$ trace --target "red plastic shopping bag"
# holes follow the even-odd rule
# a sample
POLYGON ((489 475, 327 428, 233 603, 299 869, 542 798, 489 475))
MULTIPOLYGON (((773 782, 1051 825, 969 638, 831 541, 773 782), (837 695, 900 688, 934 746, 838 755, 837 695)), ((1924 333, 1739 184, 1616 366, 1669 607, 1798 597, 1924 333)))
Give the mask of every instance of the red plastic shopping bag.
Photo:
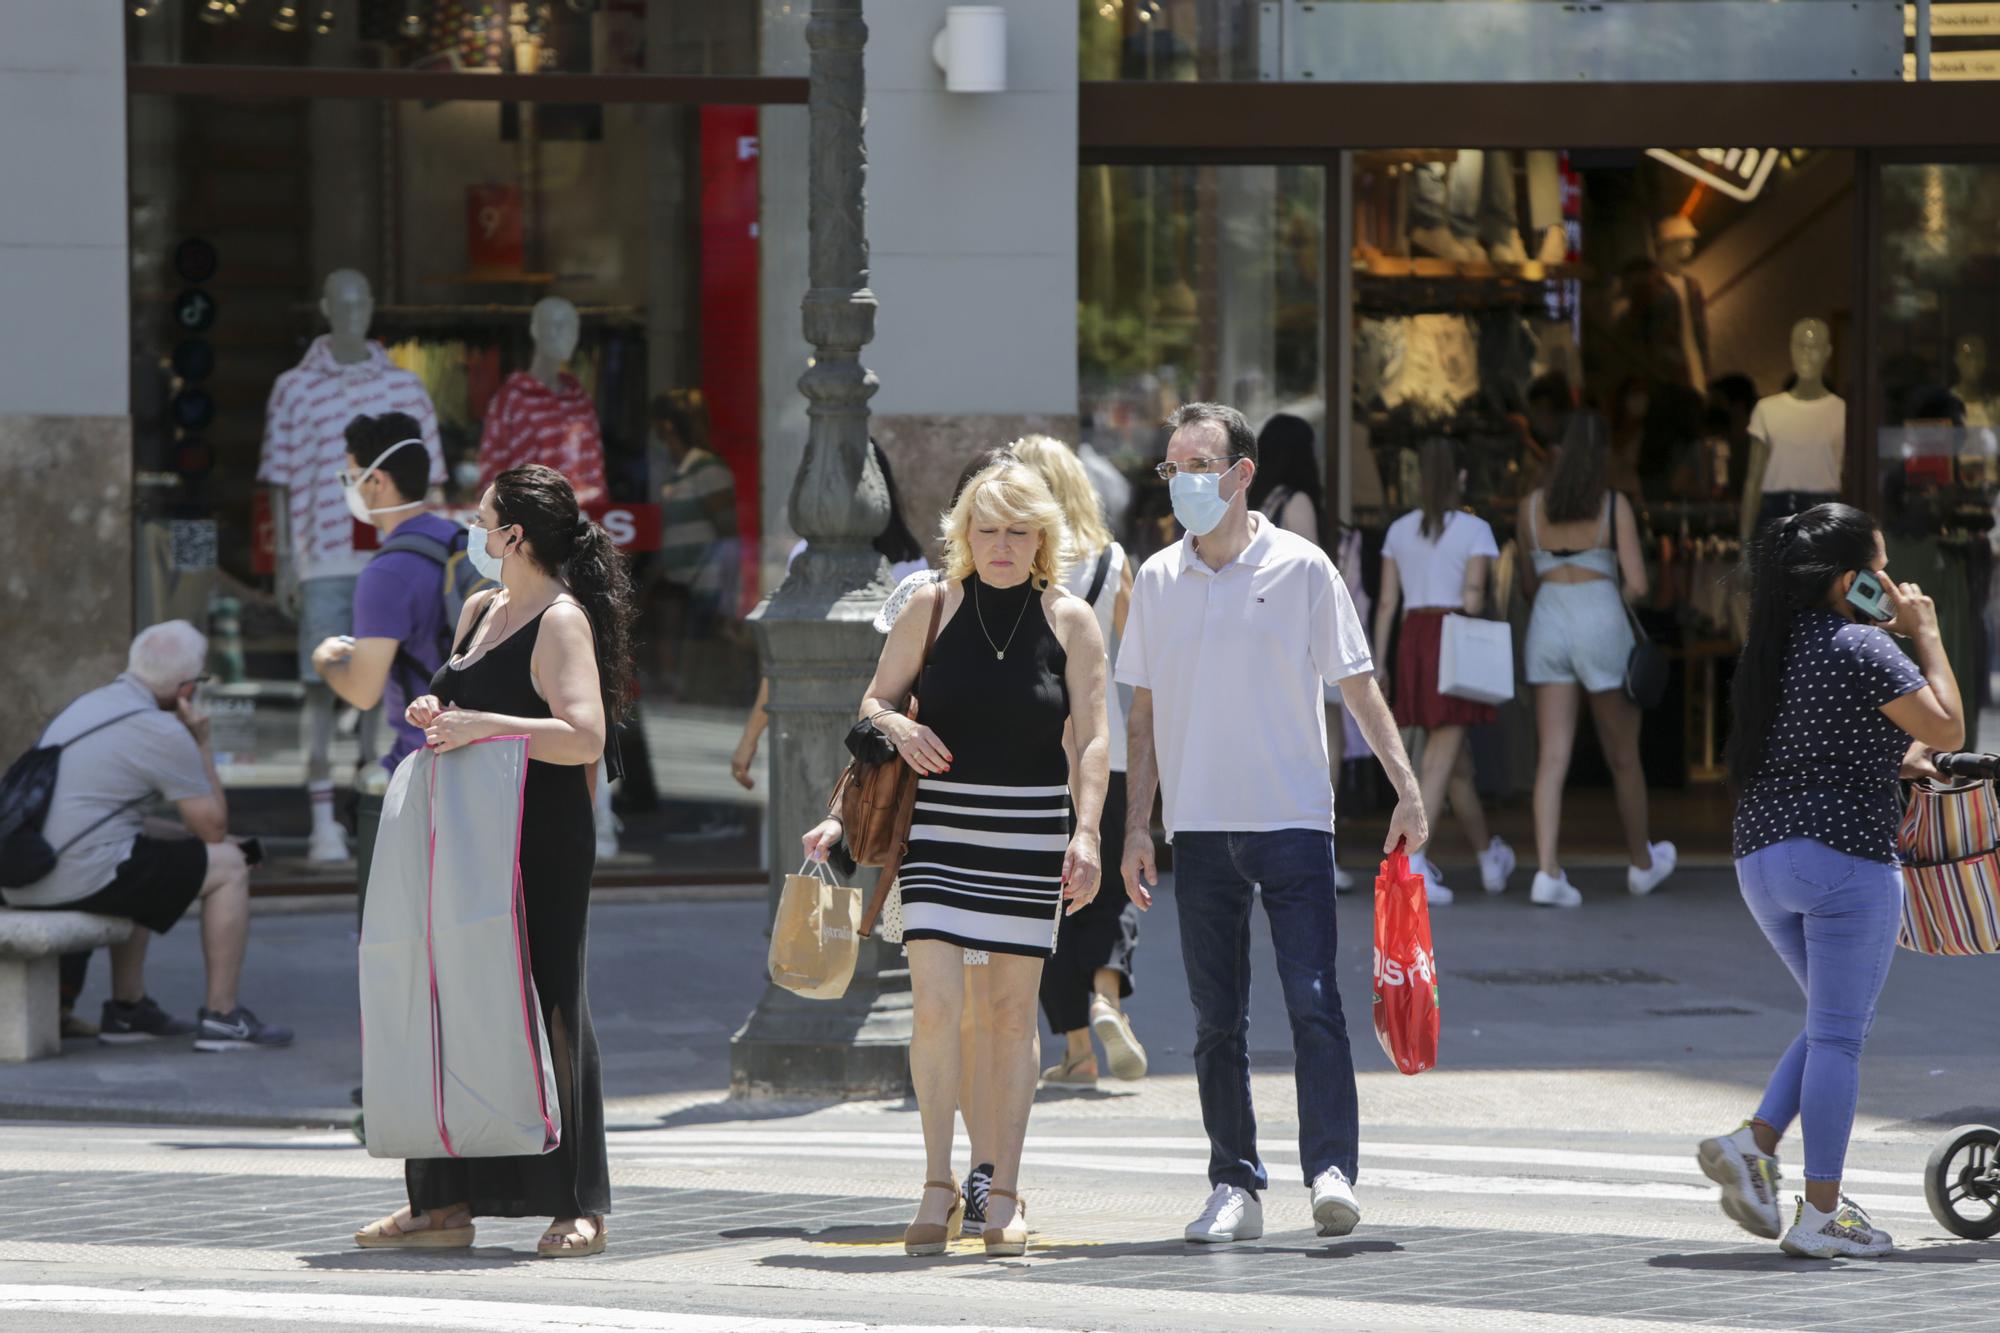
POLYGON ((1400 847, 1384 860, 1376 883, 1373 1004, 1374 1025, 1380 1044, 1400 1071, 1412 1076, 1436 1065, 1440 1026, 1438 987, 1424 878, 1410 869, 1408 858, 1400 847))

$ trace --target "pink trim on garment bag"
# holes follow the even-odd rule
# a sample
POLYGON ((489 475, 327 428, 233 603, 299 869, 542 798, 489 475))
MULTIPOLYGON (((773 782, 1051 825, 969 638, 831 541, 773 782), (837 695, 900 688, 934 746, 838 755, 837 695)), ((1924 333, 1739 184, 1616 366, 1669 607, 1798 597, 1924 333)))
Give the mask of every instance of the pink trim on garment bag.
POLYGON ((532 967, 530 946, 525 926, 524 885, 519 863, 519 849, 525 817, 526 745, 532 743, 527 735, 490 737, 483 740, 521 740, 524 744, 524 760, 517 800, 516 839, 513 855, 514 872, 512 890, 512 905, 516 939, 517 987, 520 995, 525 1038, 531 1061, 534 1067, 538 1107, 544 1122, 546 1152, 560 1145, 560 1133, 550 1115, 546 1100, 544 1072, 540 1062, 540 1043, 536 1040, 530 1002, 532 991, 532 967))
POLYGON ((435 803, 438 757, 433 755, 428 781, 429 797, 427 819, 426 894, 426 917, 425 938, 430 995, 430 1015, 432 1035, 432 1066, 433 1104, 435 1125, 447 1155, 454 1158, 458 1156, 452 1144, 444 1111, 441 1022, 433 943, 433 909, 436 832, 435 803))
MULTIPOLYGON (((545 1080, 530 1005, 532 967, 525 927, 524 889, 519 863, 520 836, 525 817, 526 745, 532 742, 526 734, 485 737, 467 744, 478 744, 496 741, 523 741, 523 765, 517 790, 516 837, 513 854, 512 912, 516 939, 517 986, 520 995, 525 1038, 534 1070, 538 1107, 544 1122, 546 1153, 560 1145, 560 1134, 550 1116, 546 1099, 545 1080)), ((435 810, 436 761, 432 765, 426 916, 426 952, 430 959, 433 1038, 433 1093, 437 1128, 447 1153, 457 1158, 445 1121, 442 1082, 441 1022, 432 948, 431 897, 436 841, 435 810)))

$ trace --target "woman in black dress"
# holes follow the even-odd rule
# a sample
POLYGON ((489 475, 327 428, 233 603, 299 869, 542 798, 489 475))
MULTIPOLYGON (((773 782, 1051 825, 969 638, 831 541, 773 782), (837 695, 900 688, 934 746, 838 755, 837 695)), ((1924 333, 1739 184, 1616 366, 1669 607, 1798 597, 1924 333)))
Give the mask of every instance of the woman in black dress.
MULTIPOLYGON (((920 776, 908 846, 899 875, 914 1014, 910 1061, 926 1146, 928 1176, 915 1222, 905 1232, 907 1253, 940 1254, 961 1229, 965 1204, 950 1171, 960 1077, 964 950, 987 951, 994 1070, 984 1119, 994 1157, 984 1239, 990 1257, 1023 1254, 1028 1232, 1017 1190, 1023 1139, 1036 1084, 1037 995, 1043 964, 1053 951, 1060 914, 1082 909, 1099 890, 1101 860, 1098 829, 1107 781, 1106 658, 1097 620, 1089 605, 1057 584, 1070 546, 1062 510, 1034 470, 1012 460, 992 466, 970 481, 944 522, 945 581, 919 588, 889 636, 861 708, 920 776), (919 685, 917 677, 934 606, 941 625, 919 685), (901 712, 913 685, 921 703, 921 723, 901 712), (1073 779, 1065 746, 1067 728, 1078 757, 1073 779)), ((806 855, 819 860, 841 838, 841 822, 831 818, 804 835, 806 855)))
POLYGON ((529 756, 519 853, 531 964, 555 1067, 561 1114, 561 1146, 543 1156, 411 1160, 405 1165, 409 1205, 355 1233, 362 1247, 445 1248, 471 1245, 474 1216, 550 1216, 553 1220, 536 1249, 544 1258, 594 1254, 603 1250, 609 1189, 599 1061, 586 994, 586 924, 595 847, 591 785, 610 721, 622 714, 630 698, 629 634, 634 611, 627 572, 608 535, 581 513, 567 479, 550 467, 531 465, 501 473, 482 498, 467 552, 477 568, 501 586, 468 599, 459 623, 455 652, 433 678, 433 693, 410 703, 407 718, 425 729, 426 743, 441 752, 494 735, 528 735, 529 756))

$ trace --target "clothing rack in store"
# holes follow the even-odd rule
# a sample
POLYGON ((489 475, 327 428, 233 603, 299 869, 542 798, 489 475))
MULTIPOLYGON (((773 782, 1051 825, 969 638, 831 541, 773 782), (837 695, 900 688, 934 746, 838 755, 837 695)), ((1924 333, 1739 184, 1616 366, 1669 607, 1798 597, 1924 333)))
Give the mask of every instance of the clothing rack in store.
POLYGON ((1548 278, 1532 280, 1506 275, 1490 277, 1425 277, 1357 273, 1354 279, 1355 309, 1372 314, 1450 313, 1496 309, 1546 310, 1567 303, 1567 293, 1562 289, 1569 280, 1588 276, 1581 266, 1569 266, 1548 278))

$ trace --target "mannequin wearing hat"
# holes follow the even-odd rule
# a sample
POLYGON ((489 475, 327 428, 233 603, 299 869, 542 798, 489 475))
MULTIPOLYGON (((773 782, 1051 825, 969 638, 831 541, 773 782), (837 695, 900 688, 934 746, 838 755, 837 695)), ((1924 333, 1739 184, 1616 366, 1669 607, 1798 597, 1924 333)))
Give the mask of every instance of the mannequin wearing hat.
POLYGON ((1709 346, 1705 296, 1698 279, 1685 268, 1693 256, 1699 234, 1689 218, 1676 214, 1660 219, 1656 227, 1657 262, 1661 273, 1679 305, 1680 359, 1685 368, 1686 384, 1706 395, 1709 346))
POLYGON ((1741 534, 1746 543, 1764 524, 1839 497, 1843 483, 1847 419, 1846 404, 1824 381, 1832 349, 1830 330, 1822 320, 1810 317, 1799 320, 1792 329, 1789 349, 1795 380, 1785 391, 1759 400, 1747 428, 1752 442, 1741 512, 1741 534))

